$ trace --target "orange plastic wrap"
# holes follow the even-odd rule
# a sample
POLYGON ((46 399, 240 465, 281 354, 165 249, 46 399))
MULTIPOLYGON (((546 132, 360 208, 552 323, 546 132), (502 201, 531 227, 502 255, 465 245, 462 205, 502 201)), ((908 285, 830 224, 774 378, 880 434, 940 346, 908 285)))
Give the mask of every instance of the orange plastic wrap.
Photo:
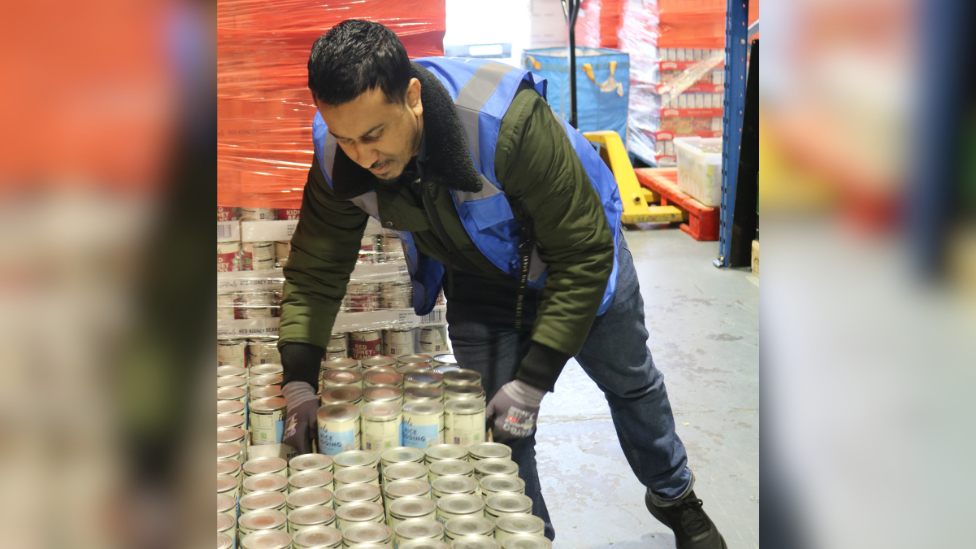
POLYGON ((620 22, 622 8, 625 0, 583 0, 580 7, 580 11, 576 26, 576 44, 580 46, 612 48, 618 48, 618 42, 617 32, 620 22))
POLYGON ((300 208, 302 192, 312 158, 312 121, 315 111, 307 85, 307 60, 314 40, 345 19, 366 19, 384 24, 399 36, 411 58, 443 55, 443 39, 445 31, 445 5, 443 0, 426 1, 380 0, 331 2, 327 4, 305 0, 220 0, 218 6, 218 205, 269 208, 300 208))

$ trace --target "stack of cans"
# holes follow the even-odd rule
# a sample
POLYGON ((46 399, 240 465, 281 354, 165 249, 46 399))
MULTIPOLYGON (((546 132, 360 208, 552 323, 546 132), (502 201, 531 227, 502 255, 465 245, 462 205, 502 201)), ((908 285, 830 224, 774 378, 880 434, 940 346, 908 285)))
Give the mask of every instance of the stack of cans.
POLYGON ((241 270, 250 271, 254 271, 272 269, 275 265, 276 259, 274 242, 266 241, 264 242, 243 242, 242 247, 243 266, 241 270))
POLYGON ((386 282, 381 284, 381 304, 382 308, 390 309, 407 308, 413 308, 413 302, 412 285, 410 281, 404 282, 399 281, 395 282, 386 282))

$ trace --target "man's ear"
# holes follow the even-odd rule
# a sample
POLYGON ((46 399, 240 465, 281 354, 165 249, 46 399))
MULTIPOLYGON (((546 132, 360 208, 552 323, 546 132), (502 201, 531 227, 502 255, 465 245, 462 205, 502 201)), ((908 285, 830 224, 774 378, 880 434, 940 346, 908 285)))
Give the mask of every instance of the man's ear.
POLYGON ((421 98, 421 82, 416 78, 412 78, 409 83, 408 86, 405 99, 407 108, 412 111, 415 116, 420 116, 423 112, 423 108, 421 98))

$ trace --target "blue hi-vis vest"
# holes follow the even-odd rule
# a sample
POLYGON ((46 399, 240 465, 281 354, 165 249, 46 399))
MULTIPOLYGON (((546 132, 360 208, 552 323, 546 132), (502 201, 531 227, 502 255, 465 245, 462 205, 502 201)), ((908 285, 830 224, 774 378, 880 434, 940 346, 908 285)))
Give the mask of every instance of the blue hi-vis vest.
MULTIPOLYGON (((495 173, 495 154, 500 127, 521 83, 526 80, 545 98, 546 81, 522 69, 484 60, 455 58, 422 58, 413 60, 437 77, 451 95, 466 135, 467 145, 483 181, 483 189, 476 193, 451 190, 463 226, 481 253, 497 267, 518 279, 520 274, 519 242, 520 228, 495 173)), ((622 206, 617 185, 612 173, 594 148, 577 130, 553 113, 561 123, 602 203, 614 240, 613 268, 598 313, 603 314, 612 302, 616 287, 622 206)), ((440 291, 444 265, 433 259, 419 256, 410 231, 395 231, 402 241, 413 288, 413 304, 417 315, 427 315, 433 308, 440 291)), ((337 145, 320 114, 316 113, 313 123, 314 148, 327 183, 332 186, 333 159, 337 145)), ((528 282, 531 287, 541 290, 546 277, 546 266, 534 248, 531 255, 528 282)), ((375 190, 350 200, 379 221, 375 190)))

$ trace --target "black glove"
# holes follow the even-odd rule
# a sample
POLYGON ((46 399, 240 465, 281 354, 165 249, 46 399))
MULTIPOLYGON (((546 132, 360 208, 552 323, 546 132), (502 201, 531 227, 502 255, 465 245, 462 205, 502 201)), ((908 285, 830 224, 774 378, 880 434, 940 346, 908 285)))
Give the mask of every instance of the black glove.
POLYGON ((294 381, 284 386, 283 393, 286 401, 287 413, 283 438, 283 442, 296 450, 298 454, 312 453, 314 449, 313 442, 317 436, 317 413, 319 406, 319 399, 315 392, 309 384, 301 381, 294 381))

